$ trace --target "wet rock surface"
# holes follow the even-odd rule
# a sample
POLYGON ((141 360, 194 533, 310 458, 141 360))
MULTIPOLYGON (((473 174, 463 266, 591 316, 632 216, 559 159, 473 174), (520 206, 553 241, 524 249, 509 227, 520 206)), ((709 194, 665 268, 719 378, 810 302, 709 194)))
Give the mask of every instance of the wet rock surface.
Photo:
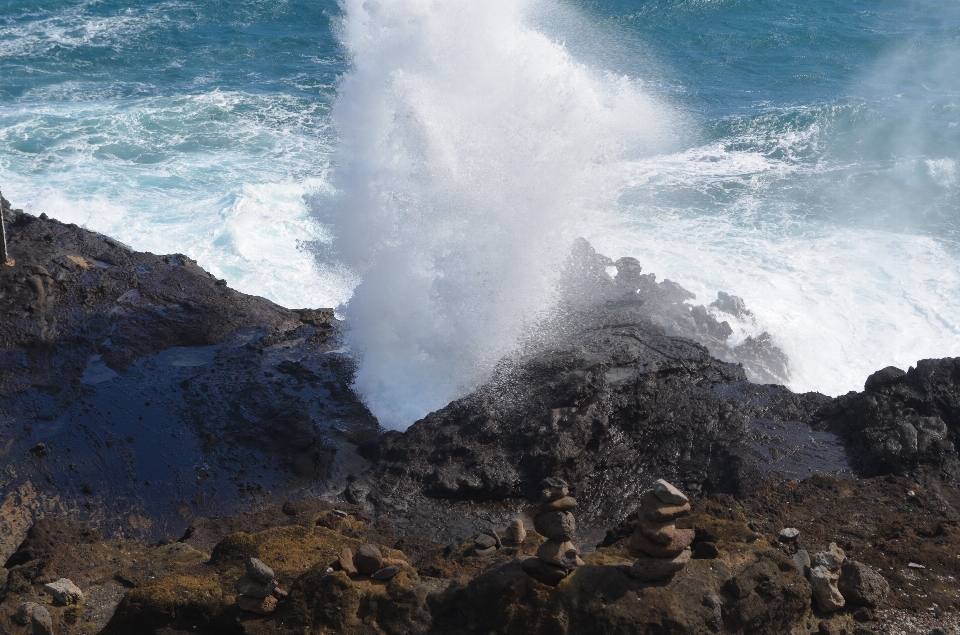
POLYGON ((544 337, 503 362, 488 383, 400 433, 383 434, 349 389, 352 370, 330 310, 289 310, 231 290, 182 256, 139 254, 93 232, 6 210, 14 267, 0 269, 0 512, 0 547, 7 558, 0 579, 0 632, 29 632, 16 616, 23 605, 46 611, 55 633, 501 633, 654 632, 658 633, 877 632, 880 624, 956 625, 960 503, 956 448, 960 377, 957 360, 924 360, 908 371, 887 368, 869 377, 863 391, 838 398, 794 393, 778 385, 790 375, 786 360, 765 333, 731 347, 729 321, 753 319, 741 299, 722 293, 708 308, 689 305, 690 294, 671 281, 658 282, 631 258, 611 262, 580 242, 565 275, 565 301, 544 337), (826 570, 845 605, 823 613, 808 577, 817 566, 826 570), (83 590, 83 601, 60 605, 42 591, 64 577, 83 590), (271 570, 269 583, 256 580, 246 568, 252 557, 271 570), (846 555, 846 563, 828 562, 831 542, 846 555), (637 509, 651 487, 659 502, 637 509), (373 551, 373 561, 360 570, 356 557, 373 551), (781 540, 784 527, 799 532, 781 540))

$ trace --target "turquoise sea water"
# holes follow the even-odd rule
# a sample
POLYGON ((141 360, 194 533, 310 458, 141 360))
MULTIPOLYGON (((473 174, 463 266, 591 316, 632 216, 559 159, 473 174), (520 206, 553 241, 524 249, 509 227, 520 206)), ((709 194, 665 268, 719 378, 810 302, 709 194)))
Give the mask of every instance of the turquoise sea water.
POLYGON ((137 2, 0 2, 0 189, 16 206, 102 231, 144 251, 186 253, 239 289, 291 306, 337 305, 357 296, 343 311, 357 326, 353 346, 371 360, 362 393, 384 420, 396 411, 398 427, 475 384, 548 299, 509 313, 540 281, 526 273, 556 262, 562 240, 585 234, 604 254, 636 256, 647 270, 681 282, 708 304, 719 289, 745 297, 757 321, 737 325, 737 338, 766 329, 790 356, 794 389, 836 393, 859 388, 869 372, 892 363, 905 367, 922 357, 960 355, 960 8, 957 2, 714 0, 613 1, 499 0, 483 3, 417 0, 318 2, 272 0, 137 2), (396 376, 414 376, 419 387, 438 374, 457 378, 421 404, 396 376), (478 280, 492 290, 487 299, 461 292, 478 280), (408 331, 387 329, 377 319, 418 325, 408 331), (435 365, 418 375, 403 360, 435 365), (494 323, 503 340, 497 340, 480 325, 494 323), (513 251, 488 246, 517 240, 513 251), (400 338, 414 346, 390 348, 400 338))

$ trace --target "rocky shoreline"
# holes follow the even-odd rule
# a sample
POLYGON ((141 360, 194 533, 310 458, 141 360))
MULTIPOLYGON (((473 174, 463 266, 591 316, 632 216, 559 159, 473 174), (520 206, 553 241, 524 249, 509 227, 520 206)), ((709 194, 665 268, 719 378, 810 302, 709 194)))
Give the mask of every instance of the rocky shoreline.
POLYGON ((707 308, 688 305, 691 294, 668 280, 659 282, 633 259, 608 260, 580 240, 564 273, 562 305, 541 339, 501 363, 489 382, 399 433, 385 433, 350 390, 352 363, 339 344, 340 326, 329 309, 291 310, 236 292, 183 256, 138 253, 102 235, 16 210, 3 200, 12 267, 0 267, 0 479, 0 632, 111 633, 889 633, 955 633, 960 623, 960 471, 960 359, 922 360, 909 370, 886 368, 868 377, 864 391, 839 397, 793 393, 779 384, 790 374, 786 358, 765 335, 729 346, 730 320, 750 315, 741 300, 723 293, 707 308))

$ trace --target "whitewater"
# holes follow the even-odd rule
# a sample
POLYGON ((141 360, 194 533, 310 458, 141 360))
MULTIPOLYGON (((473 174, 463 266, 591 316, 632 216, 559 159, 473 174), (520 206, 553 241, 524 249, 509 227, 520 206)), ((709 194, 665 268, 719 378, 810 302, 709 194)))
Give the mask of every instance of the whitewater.
POLYGON ((401 428, 476 386, 553 305, 558 271, 574 238, 583 236, 608 257, 634 256, 648 272, 677 281, 708 305, 721 290, 743 297, 756 321, 732 322, 735 340, 767 331, 790 358, 790 389, 834 395, 861 388, 866 375, 889 364, 906 368, 923 358, 960 354, 960 5, 932 2, 765 2, 496 0, 483 2, 431 0, 256 1, 82 2, 40 0, 0 5, 0 191, 17 206, 109 234, 139 250, 185 253, 232 286, 290 307, 335 306, 348 325, 347 344, 358 360, 356 389, 385 427, 401 428))

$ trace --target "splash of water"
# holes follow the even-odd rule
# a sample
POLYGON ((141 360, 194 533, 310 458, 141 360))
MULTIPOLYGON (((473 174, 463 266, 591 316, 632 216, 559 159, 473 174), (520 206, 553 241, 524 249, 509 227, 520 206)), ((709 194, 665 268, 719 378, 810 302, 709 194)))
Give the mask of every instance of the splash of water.
POLYGON ((574 233, 573 226, 586 209, 613 192, 594 176, 603 165, 643 155, 668 138, 669 111, 645 94, 634 80, 601 74, 578 62, 558 43, 530 24, 526 1, 450 2, 443 0, 346 0, 342 39, 353 58, 352 69, 343 80, 333 117, 341 138, 332 178, 340 196, 319 206, 318 214, 335 235, 332 256, 363 277, 343 311, 350 325, 349 342, 359 361, 355 388, 384 426, 400 429, 476 386, 538 316, 551 305, 557 273, 574 233))

